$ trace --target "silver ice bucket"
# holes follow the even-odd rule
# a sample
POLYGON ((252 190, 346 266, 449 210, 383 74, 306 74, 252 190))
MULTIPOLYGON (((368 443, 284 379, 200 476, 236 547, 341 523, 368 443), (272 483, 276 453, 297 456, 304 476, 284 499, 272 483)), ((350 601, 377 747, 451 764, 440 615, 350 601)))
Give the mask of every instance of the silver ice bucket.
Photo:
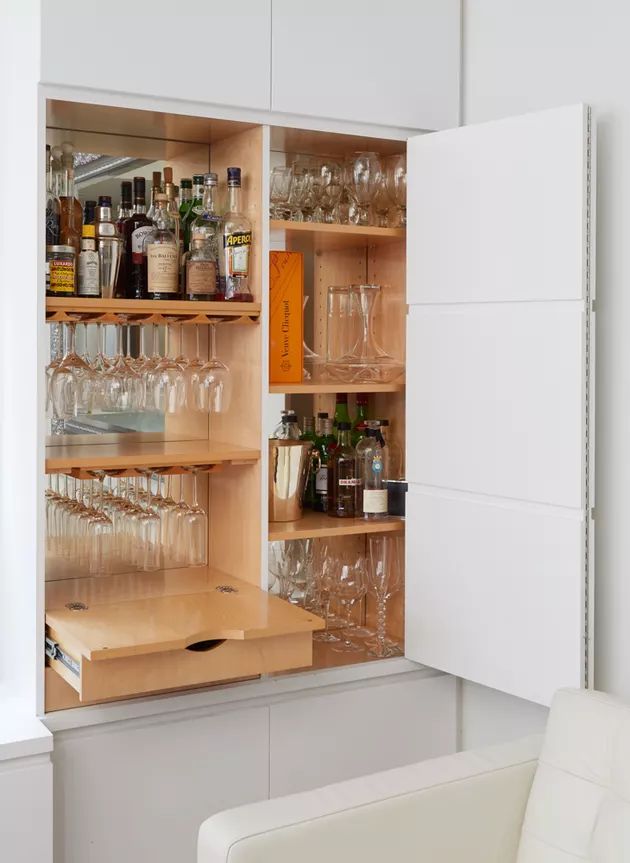
POLYGON ((286 522, 301 519, 304 493, 307 481, 312 443, 308 441, 302 441, 271 439, 269 443, 269 521, 286 522))

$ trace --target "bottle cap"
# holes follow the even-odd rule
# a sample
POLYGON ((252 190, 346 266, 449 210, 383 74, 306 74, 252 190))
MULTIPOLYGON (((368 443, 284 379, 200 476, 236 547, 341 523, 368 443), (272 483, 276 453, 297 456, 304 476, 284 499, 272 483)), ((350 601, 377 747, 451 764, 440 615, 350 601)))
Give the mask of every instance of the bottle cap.
POLYGON ((160 188, 162 181, 162 175, 160 171, 153 171, 152 174, 152 188, 160 188))
POLYGON ((101 207, 111 207, 111 196, 107 196, 103 195, 105 196, 99 196, 98 201, 98 206, 101 207))
POLYGON ((377 438, 378 436, 378 430, 374 428, 369 427, 365 429, 365 435, 366 437, 377 438))
POLYGON ((93 239, 95 238, 95 226, 92 224, 84 224, 82 230, 82 238, 93 239))
POLYGON ((193 185, 202 185, 204 182, 204 175, 202 174, 196 174, 198 175, 193 175, 192 181, 193 180, 193 185))
POLYGON ((121 181, 121 202, 131 202, 131 197, 132 185, 131 181, 121 181))
POLYGON ((139 176, 135 176, 133 180, 134 196, 136 198, 140 198, 144 199, 146 192, 146 182, 144 177, 139 176))
POLYGON ((97 201, 93 200, 86 200, 85 203, 85 207, 86 209, 95 208, 97 205, 97 201))
POLYGON ((76 254, 74 246, 62 245, 47 245, 46 249, 48 253, 76 254))
POLYGON ((347 422, 339 422, 337 425, 337 429, 340 431, 350 430, 351 426, 351 424, 347 422))
POLYGON ((320 419, 328 419, 329 415, 328 412, 318 412, 317 414, 317 418, 320 419))
POLYGON ((188 178, 183 178, 181 179, 180 180, 180 188, 183 189, 192 189, 192 179, 188 178))
POLYGON ((218 174, 214 172, 210 172, 203 175, 203 182, 205 186, 211 186, 216 187, 218 184, 218 174))
POLYGON ((228 187, 240 187, 241 183, 241 171, 240 167, 228 167, 227 172, 227 177, 228 187))
POLYGON ((164 182, 167 183, 173 183, 173 168, 169 166, 165 166, 163 170, 164 182))

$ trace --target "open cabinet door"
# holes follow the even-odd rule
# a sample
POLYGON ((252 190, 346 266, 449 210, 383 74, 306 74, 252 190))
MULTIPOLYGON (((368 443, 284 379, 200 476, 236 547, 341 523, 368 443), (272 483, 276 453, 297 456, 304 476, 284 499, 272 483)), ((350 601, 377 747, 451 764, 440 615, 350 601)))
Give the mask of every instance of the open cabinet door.
POLYGON ((592 177, 589 108, 580 105, 413 138, 408 145, 408 215, 407 502, 406 656, 460 677, 546 705, 558 687, 592 685, 592 476, 593 342, 592 177))

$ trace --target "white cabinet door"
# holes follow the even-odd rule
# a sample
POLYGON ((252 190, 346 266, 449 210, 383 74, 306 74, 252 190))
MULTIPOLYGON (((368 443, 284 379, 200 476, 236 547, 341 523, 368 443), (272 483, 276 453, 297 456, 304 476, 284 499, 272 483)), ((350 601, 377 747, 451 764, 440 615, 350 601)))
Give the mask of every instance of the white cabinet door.
POLYGON ((155 0, 150 5, 111 0, 105 8, 83 3, 79 0, 58 0, 42 3, 42 81, 48 83, 265 110, 270 109, 271 41, 271 0, 241 0, 237 5, 191 0, 175 5, 167 0, 155 0))
POLYGON ((272 109, 276 111, 415 129, 445 129, 459 124, 460 28, 460 0, 391 0, 385 4, 376 0, 320 0, 316 4, 304 0, 272 0, 272 109))
POLYGON ((590 113, 580 105, 411 139, 408 149, 408 349, 407 402, 408 452, 406 650, 409 658, 514 695, 547 705, 556 687, 588 683, 592 639, 591 614, 592 501, 593 316, 591 186, 590 113))

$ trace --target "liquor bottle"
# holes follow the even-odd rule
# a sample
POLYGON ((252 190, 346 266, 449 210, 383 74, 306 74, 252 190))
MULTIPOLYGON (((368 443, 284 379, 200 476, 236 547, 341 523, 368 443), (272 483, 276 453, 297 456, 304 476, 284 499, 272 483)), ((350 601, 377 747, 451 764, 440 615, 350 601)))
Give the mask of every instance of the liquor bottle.
POLYGON ((100 295, 105 298, 110 298, 114 296, 121 262, 123 246, 122 241, 118 233, 112 214, 111 196, 99 196, 98 205, 95 210, 95 237, 99 260, 99 275, 100 295))
POLYGON ((86 225, 95 224, 95 210, 97 205, 97 201, 93 200, 86 200, 84 206, 83 224, 86 225))
POLYGON ((192 301, 213 301, 216 297, 218 288, 219 266, 218 257, 214 245, 209 241, 199 238, 194 238, 191 243, 190 249, 181 256, 185 259, 184 270, 185 275, 183 279, 185 299, 192 301))
POLYGON ((361 481, 357 474, 357 463, 354 449, 351 444, 351 423, 342 421, 337 425, 337 445, 329 460, 328 467, 328 514, 335 517, 344 518, 354 518, 357 513, 357 491, 360 487, 361 481))
MULTIPOLYGON (((82 210, 80 202, 75 198, 74 183, 74 176, 72 170, 67 170, 67 163, 66 168, 62 173, 61 182, 63 194, 59 198, 60 207, 59 228, 59 245, 72 246, 75 251, 75 262, 77 262, 81 249, 82 217, 82 210)), ((75 289, 76 285, 76 265, 75 267, 75 289)))
MULTIPOLYGON (((182 227, 182 236, 184 236, 183 227, 183 221, 192 205, 192 180, 189 178, 181 178, 179 187, 180 191, 179 199, 180 197, 179 210, 180 224, 182 227)), ((186 251, 185 241, 184 246, 186 251)))
POLYGON ((46 245, 54 245, 59 243, 60 202, 57 196, 53 191, 52 180, 51 149, 49 145, 46 145, 46 190, 47 194, 46 201, 45 221, 46 233, 46 245))
POLYGON ((228 301, 253 302, 253 297, 249 285, 249 268, 252 237, 251 223, 240 211, 241 168, 231 166, 227 169, 228 205, 224 218, 223 230, 222 287, 223 298, 228 301))
POLYGON ((294 411, 289 411, 281 416, 281 427, 278 435, 276 436, 280 439, 289 440, 300 440, 300 430, 297 420, 297 416, 294 411))
MULTIPOLYGON (((205 282, 207 289, 205 299, 213 300, 220 299, 219 267, 221 234, 221 221, 216 211, 215 195, 218 183, 217 173, 210 172, 204 175, 204 187, 201 210, 189 223, 189 234, 191 247, 196 245, 200 242, 209 246, 207 253, 216 262, 215 281, 212 287, 211 273, 208 269, 205 282)), ((186 293, 189 294, 188 277, 187 273, 186 293)), ((186 261, 186 268, 188 271, 188 265, 186 261)), ((201 299, 200 295, 197 299, 201 299)))
POLYGON ((364 436, 356 447, 356 454, 357 470, 361 485, 359 489, 360 493, 357 502, 357 515, 362 515, 369 520, 386 518, 387 514, 387 493, 384 450, 380 443, 378 422, 368 421, 364 436))
POLYGON ((337 393, 336 397, 335 412, 333 422, 333 429, 336 434, 338 426, 340 422, 348 423, 350 425, 351 423, 348 411, 348 397, 346 393, 337 393))
POLYGON ((289 410, 281 410, 280 415, 280 422, 276 426, 273 432, 270 437, 270 439, 280 439, 283 432, 283 427, 284 417, 288 416, 289 410))
POLYGON ((384 452, 385 468, 386 478, 389 480, 397 480, 402 478, 402 471, 403 457, 402 448, 398 442, 390 435, 390 422, 387 418, 378 420, 380 441, 384 452))
POLYGON ((95 225, 84 225, 82 231, 81 252, 78 259, 78 296, 98 297, 101 295, 99 273, 99 256, 96 250, 95 225))
POLYGON ((318 412, 315 421, 315 429, 316 437, 319 438, 324 434, 324 420, 328 419, 328 412, 318 412))
POLYGON ((152 174, 152 182, 150 196, 150 205, 146 215, 152 222, 154 217, 156 208, 155 205, 155 196, 162 191, 162 175, 160 171, 154 171, 152 174))
POLYGON ((327 417, 322 420, 322 431, 316 442, 317 460, 317 470, 315 476, 315 498, 313 509, 317 511, 324 512, 328 512, 328 467, 330 458, 337 445, 335 437, 332 431, 332 420, 327 417))
POLYGON ((368 404, 368 395, 359 393, 356 397, 356 407, 357 411, 355 419, 353 423, 351 437, 352 441, 352 445, 356 447, 360 440, 364 437, 366 425, 368 404))
POLYGON ((193 175, 192 184, 192 198, 185 214, 180 213, 181 217, 182 231, 184 242, 184 251, 186 252, 190 247, 190 242, 191 226, 195 218, 200 214, 203 202, 204 188, 204 174, 199 175, 193 175))
POLYGON ((153 230, 144 237, 143 251, 146 261, 146 276, 147 294, 150 299, 159 300, 177 299, 179 290, 179 250, 175 233, 171 228, 171 219, 168 210, 168 199, 165 194, 161 193, 155 195, 155 213, 153 230))
MULTIPOLYGON (((311 452, 311 456, 303 503, 304 507, 312 509, 315 504, 315 485, 316 473, 319 462, 318 452, 315 445, 311 452)), ((314 428, 314 418, 305 416, 303 419, 303 430, 300 436, 300 440, 305 441, 309 441, 316 445, 317 438, 314 428)))
POLYGON ((124 273, 124 280, 120 285, 121 295, 131 299, 145 299, 147 295, 146 272, 146 261, 144 255, 144 241, 146 237, 153 229, 153 223, 146 212, 145 194, 146 190, 146 182, 144 177, 138 176, 133 179, 134 195, 133 214, 124 222, 122 236, 123 241, 124 273))
POLYGON ((118 232, 122 235, 122 229, 124 221, 131 216, 133 212, 132 207, 132 185, 131 181, 121 181, 121 198, 118 210, 116 225, 118 232))

